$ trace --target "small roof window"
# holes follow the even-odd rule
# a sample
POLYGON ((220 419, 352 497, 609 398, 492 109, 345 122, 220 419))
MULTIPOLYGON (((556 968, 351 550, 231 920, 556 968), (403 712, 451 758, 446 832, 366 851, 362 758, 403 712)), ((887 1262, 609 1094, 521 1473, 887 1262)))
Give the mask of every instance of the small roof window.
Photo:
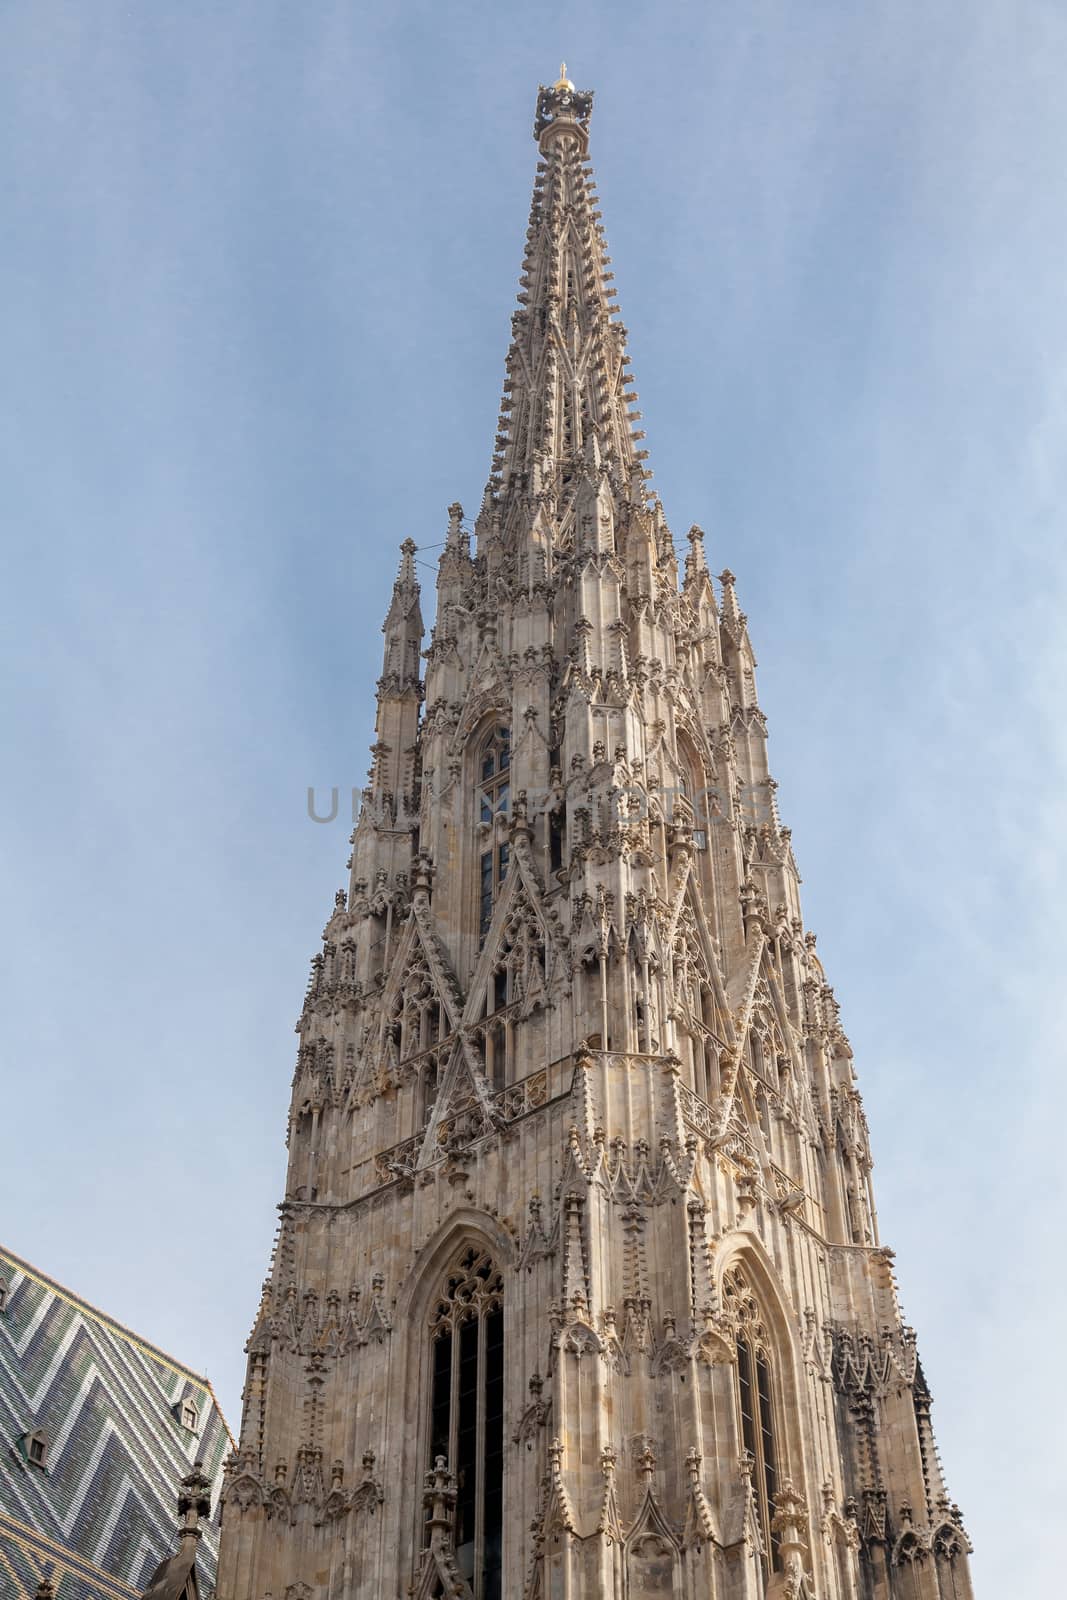
POLYGON ((193 1400, 189 1398, 183 1398, 174 1405, 173 1410, 176 1419, 180 1426, 194 1433, 199 1431, 199 1409, 193 1400))
POLYGON ((31 1465, 44 1469, 47 1463, 49 1441, 46 1433, 42 1430, 38 1429, 22 1435, 18 1442, 20 1451, 26 1461, 31 1465))

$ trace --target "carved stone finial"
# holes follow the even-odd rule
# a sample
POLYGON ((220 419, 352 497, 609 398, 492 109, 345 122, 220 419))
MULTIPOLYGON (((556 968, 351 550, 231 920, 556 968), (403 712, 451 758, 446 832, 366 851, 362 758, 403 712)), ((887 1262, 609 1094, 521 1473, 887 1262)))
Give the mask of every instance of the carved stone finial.
POLYGON ((685 572, 686 583, 690 584, 697 580, 701 574, 707 572, 707 565, 704 548, 704 532, 699 526, 694 524, 690 529, 687 536, 690 546, 690 550, 686 557, 685 572))
POLYGON ((807 1509, 803 1498, 787 1478, 772 1499, 773 1513, 770 1526, 777 1537, 779 1557, 783 1568, 794 1584, 794 1591, 799 1593, 804 1573, 804 1557, 807 1551, 806 1534, 808 1522, 807 1509))
POLYGON ((423 1500, 424 1507, 429 1511, 428 1524, 432 1534, 435 1529, 445 1533, 450 1528, 452 1511, 455 1504, 457 1494, 455 1476, 448 1470, 446 1458, 438 1454, 433 1468, 426 1473, 423 1500))
POLYGON ((739 1215, 742 1219, 750 1213, 757 1204, 756 1183, 755 1172, 746 1166, 739 1171, 736 1182, 737 1192, 737 1202, 739 1215))
POLYGON ((588 129, 592 111, 593 91, 579 91, 562 72, 560 78, 551 86, 540 86, 533 133, 543 152, 548 152, 556 141, 561 139, 571 142, 581 156, 588 150, 588 129))
POLYGON ((199 1539, 201 1535, 199 1523, 210 1516, 211 1504, 211 1482, 202 1472, 203 1461, 196 1460, 189 1474, 181 1480, 177 1504, 178 1515, 181 1520, 180 1529, 183 1538, 188 1537, 199 1539))
POLYGON ((408 536, 400 545, 401 558, 397 577, 394 587, 394 592, 417 587, 417 582, 414 569, 416 552, 418 547, 413 539, 408 536))

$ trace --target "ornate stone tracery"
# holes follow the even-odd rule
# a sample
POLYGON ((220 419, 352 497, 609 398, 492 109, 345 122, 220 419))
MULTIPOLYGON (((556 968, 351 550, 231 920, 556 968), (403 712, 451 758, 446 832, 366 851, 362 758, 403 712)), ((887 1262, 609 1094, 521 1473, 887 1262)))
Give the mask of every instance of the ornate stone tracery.
POLYGON ((448 1275, 442 1292, 435 1302, 429 1321, 431 1337, 437 1338, 446 1332, 455 1333, 465 1322, 501 1308, 503 1297, 503 1280, 489 1253, 476 1246, 466 1248, 448 1275))

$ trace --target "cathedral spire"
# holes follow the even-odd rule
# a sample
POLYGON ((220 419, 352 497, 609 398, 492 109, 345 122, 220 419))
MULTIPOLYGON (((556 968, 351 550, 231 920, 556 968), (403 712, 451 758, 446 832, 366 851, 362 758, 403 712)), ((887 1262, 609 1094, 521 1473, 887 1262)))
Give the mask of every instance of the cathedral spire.
POLYGON ((401 556, 398 574, 393 587, 391 602, 382 630, 385 637, 382 678, 379 682, 379 695, 396 695, 416 689, 420 681, 420 653, 424 628, 420 605, 420 587, 415 575, 415 541, 407 537, 400 546, 401 556))
POLYGON ((542 155, 536 170, 517 309, 513 316, 501 413, 480 531, 487 527, 486 511, 495 506, 504 521, 525 495, 555 501, 561 514, 566 510, 571 486, 587 455, 590 432, 597 431, 597 448, 620 496, 642 495, 645 452, 637 447, 643 435, 633 427, 640 414, 629 409, 636 400, 625 347, 626 329, 618 318, 610 265, 592 171, 587 162, 593 91, 575 89, 562 68, 559 81, 539 89, 533 133, 542 155))
POLYGON ((926 1386, 874 1226, 867 1126, 832 990, 804 926, 791 842, 777 815, 751 642, 729 570, 717 604, 700 527, 690 529, 685 569, 631 433, 629 375, 586 158, 592 101, 563 71, 537 98, 539 161, 494 472, 470 542, 458 500, 425 543, 439 552, 434 630, 420 681, 422 626, 414 541, 405 541, 386 621, 371 784, 354 834, 350 890, 329 921, 302 1015, 287 1134, 289 1168, 268 1306, 251 1347, 241 1472, 229 1480, 218 1600, 464 1596, 464 1600, 809 1597, 832 1600, 971 1600, 966 1537, 939 1475, 926 1386), (362 1451, 364 1481, 345 1481, 362 1451))
POLYGON ((422 699, 421 656, 424 627, 420 604, 420 587, 415 575, 415 541, 409 537, 400 545, 401 557, 388 611, 382 629, 384 637, 382 673, 377 685, 376 741, 372 748, 373 763, 370 775, 370 794, 378 823, 390 826, 405 822, 412 807, 416 778, 416 745, 420 704, 422 699))

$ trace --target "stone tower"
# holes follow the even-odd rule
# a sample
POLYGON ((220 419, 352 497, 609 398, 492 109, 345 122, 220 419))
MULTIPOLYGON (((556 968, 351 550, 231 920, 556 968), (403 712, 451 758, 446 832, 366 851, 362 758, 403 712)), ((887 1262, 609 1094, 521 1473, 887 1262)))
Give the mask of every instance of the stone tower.
POLYGON ((970 1600, 966 1535, 947 1493, 930 1425, 930 1396, 876 1228, 867 1128, 837 1005, 802 917, 790 835, 778 815, 749 636, 729 571, 714 586, 696 526, 681 568, 660 504, 649 495, 636 400, 587 153, 592 98, 562 77, 539 93, 534 133, 540 151, 491 474, 470 539, 460 504, 450 507, 427 649, 411 539, 406 540, 386 622, 372 769, 352 847, 350 889, 337 895, 304 1001, 288 1131, 288 1179, 274 1255, 250 1341, 241 1438, 226 1487, 218 1600, 593 1600, 757 1600, 769 1595, 828 1600, 970 1600))

